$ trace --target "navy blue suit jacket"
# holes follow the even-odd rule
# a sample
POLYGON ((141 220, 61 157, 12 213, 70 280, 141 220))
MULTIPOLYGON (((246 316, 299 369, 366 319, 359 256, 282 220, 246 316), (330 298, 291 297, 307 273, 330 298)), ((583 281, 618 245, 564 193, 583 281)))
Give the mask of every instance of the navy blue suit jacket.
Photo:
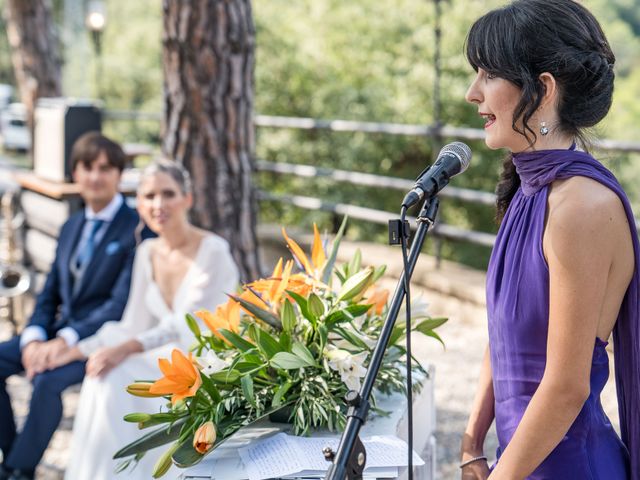
POLYGON ((136 245, 135 230, 139 223, 139 215, 124 202, 112 221, 95 250, 75 295, 74 294, 74 278, 70 270, 70 261, 80 237, 85 220, 84 210, 70 217, 61 229, 55 258, 42 291, 38 296, 34 312, 28 324, 44 327, 50 339, 54 337, 56 332, 64 327, 72 327, 82 339, 94 334, 105 321, 120 321, 128 298, 134 254, 136 245))

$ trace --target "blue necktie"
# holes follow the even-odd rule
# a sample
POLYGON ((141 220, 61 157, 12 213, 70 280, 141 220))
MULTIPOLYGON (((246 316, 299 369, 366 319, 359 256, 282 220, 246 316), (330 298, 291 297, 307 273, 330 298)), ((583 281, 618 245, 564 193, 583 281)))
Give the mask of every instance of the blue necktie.
POLYGON ((92 219, 87 221, 92 223, 90 230, 89 236, 85 244, 82 249, 79 253, 77 257, 77 266, 80 270, 87 265, 91 258, 93 254, 95 248, 96 238, 95 238, 98 231, 104 223, 106 221, 99 219, 92 219))

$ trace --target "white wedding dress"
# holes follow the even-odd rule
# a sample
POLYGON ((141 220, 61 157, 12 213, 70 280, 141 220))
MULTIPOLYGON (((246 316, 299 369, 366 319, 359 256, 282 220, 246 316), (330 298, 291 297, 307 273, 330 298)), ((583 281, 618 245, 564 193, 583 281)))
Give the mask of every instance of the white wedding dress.
MULTIPOLYGON (((144 353, 132 355, 102 378, 86 378, 83 383, 74 424, 69 464, 65 474, 65 480, 150 479, 152 470, 158 458, 169 447, 165 446, 149 451, 135 468, 116 474, 115 470, 120 462, 112 459, 115 452, 154 428, 140 431, 136 424, 123 422, 123 416, 129 413, 140 412, 152 413, 166 410, 166 401, 161 398, 142 398, 129 395, 125 387, 136 380, 156 380, 162 376, 158 366, 158 358, 169 358, 172 350, 179 347, 184 353, 195 340, 185 321, 185 314, 202 308, 214 310, 216 306, 227 301, 226 293, 234 292, 239 280, 238 271, 231 256, 227 242, 216 235, 207 235, 201 242, 195 259, 176 292, 172 308, 166 304, 154 280, 150 258, 150 248, 155 239, 146 240, 138 247, 134 263, 129 299, 121 321, 105 323, 95 335, 79 342, 78 347, 87 356, 102 347, 114 346, 131 339, 136 339, 143 345, 144 353)), ((173 467, 165 478, 176 478, 180 473, 173 467)))

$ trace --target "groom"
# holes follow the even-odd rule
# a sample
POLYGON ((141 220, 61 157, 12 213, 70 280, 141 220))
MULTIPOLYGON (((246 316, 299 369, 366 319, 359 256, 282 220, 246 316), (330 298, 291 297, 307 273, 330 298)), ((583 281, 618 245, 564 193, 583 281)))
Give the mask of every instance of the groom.
POLYGON ((136 243, 135 234, 139 220, 137 214, 127 206, 117 188, 125 162, 125 154, 119 145, 96 132, 91 132, 80 137, 73 147, 71 157, 74 181, 78 184, 86 209, 71 216, 61 229, 55 258, 43 289, 38 296, 34 312, 28 325, 19 336, 0 344, 0 448, 3 454, 3 462, 0 468, 0 480, 25 480, 34 478, 34 472, 62 416, 61 394, 67 387, 82 381, 85 373, 85 362, 76 361, 54 369, 56 359, 81 339, 94 334, 105 321, 120 321, 128 296, 132 265, 136 243), (6 378, 24 371, 34 385, 29 411, 21 433, 17 433, 9 396, 6 390, 6 378))

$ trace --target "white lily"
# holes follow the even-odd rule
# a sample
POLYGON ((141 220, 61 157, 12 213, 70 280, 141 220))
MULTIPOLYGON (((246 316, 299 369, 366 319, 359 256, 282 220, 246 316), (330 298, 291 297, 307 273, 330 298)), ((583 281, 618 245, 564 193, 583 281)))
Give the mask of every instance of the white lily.
POLYGON ((196 357, 196 361, 201 368, 202 373, 206 375, 211 375, 222 370, 227 367, 227 363, 223 360, 218 357, 213 351, 209 350, 205 356, 196 357))
MULTIPOLYGON (((411 304, 411 314, 412 320, 416 320, 430 317, 429 310, 429 304, 422 295, 412 299, 411 304)), ((406 317, 406 312, 405 303, 403 302, 401 306, 397 317, 397 321, 404 322, 406 317)))
POLYGON ((349 390, 360 391, 360 380, 366 373, 366 369, 363 365, 369 353, 365 351, 355 355, 345 350, 330 347, 325 353, 325 355, 329 361, 329 366, 340 373, 341 379, 345 384, 349 390))

